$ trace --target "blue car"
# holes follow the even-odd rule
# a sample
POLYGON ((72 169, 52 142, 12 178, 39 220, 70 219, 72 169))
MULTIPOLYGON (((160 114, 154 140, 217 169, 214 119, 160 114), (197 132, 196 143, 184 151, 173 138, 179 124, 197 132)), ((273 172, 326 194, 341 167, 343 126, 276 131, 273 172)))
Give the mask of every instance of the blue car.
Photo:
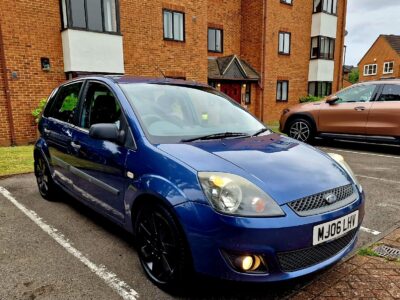
POLYGON ((35 172, 40 193, 46 200, 56 200, 62 191, 68 193, 133 234, 139 257, 145 273, 154 283, 163 288, 177 288, 193 272, 228 280, 258 282, 271 282, 287 280, 315 272, 340 260, 354 247, 364 214, 364 193, 351 170, 340 155, 324 153, 306 144, 271 131, 245 110, 225 95, 206 85, 180 80, 137 78, 118 76, 93 76, 72 80, 55 89, 50 96, 39 124, 40 137, 34 148, 35 172))

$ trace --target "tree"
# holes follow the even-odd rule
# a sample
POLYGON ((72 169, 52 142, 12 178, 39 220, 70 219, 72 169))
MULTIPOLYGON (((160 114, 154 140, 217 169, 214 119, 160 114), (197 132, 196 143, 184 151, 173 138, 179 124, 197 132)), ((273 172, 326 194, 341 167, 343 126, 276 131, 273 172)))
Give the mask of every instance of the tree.
POLYGON ((349 81, 353 84, 357 83, 359 80, 359 70, 356 68, 354 68, 349 74, 349 81))

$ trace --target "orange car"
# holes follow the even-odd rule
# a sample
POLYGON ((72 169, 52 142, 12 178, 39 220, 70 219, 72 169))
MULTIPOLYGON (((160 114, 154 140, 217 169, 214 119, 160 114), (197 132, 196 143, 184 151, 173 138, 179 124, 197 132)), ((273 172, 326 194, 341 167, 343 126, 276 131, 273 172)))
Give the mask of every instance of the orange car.
POLYGON ((366 140, 377 142, 394 143, 400 143, 400 80, 394 80, 374 81, 356 84, 326 98, 322 101, 316 102, 299 104, 284 110, 281 117, 280 124, 280 130, 291 137, 304 142, 310 142, 315 136, 332 138, 366 140))

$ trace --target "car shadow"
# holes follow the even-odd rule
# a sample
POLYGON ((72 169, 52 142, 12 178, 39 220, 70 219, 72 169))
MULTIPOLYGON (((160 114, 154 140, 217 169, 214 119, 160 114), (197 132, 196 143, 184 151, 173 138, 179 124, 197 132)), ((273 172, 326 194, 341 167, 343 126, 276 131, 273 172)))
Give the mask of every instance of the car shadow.
POLYGON ((126 244, 128 244, 135 252, 135 247, 132 235, 121 227, 116 224, 91 208, 79 201, 65 192, 61 192, 60 197, 55 201, 62 203, 72 209, 76 213, 81 216, 90 220, 97 226, 101 228, 108 233, 113 235, 126 244))
POLYGON ((318 275, 312 275, 281 283, 255 283, 233 282, 210 278, 203 277, 198 275, 195 276, 195 280, 188 284, 185 288, 173 293, 169 292, 170 295, 180 299, 216 299, 220 300, 225 299, 287 299, 297 292, 303 287, 310 283, 318 275))

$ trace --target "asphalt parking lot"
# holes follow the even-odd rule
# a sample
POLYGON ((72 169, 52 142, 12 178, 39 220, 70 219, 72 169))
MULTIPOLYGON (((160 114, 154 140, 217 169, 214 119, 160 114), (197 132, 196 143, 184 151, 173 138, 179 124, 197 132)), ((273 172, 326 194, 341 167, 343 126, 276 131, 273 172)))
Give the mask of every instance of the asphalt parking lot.
MULTIPOLYGON (((300 287, 310 281, 311 277, 280 285, 256 285, 229 283, 203 278, 196 278, 192 285, 179 295, 168 294, 153 286, 143 274, 130 236, 119 228, 69 197, 61 197, 54 202, 43 201, 37 191, 35 180, 32 174, 0 179, 0 299, 131 299, 168 299, 172 298, 221 299, 267 299, 288 297, 300 287)), ((367 195, 366 214, 358 243, 358 248, 380 238, 400 221, 400 147, 341 142, 340 141, 318 143, 318 147, 324 151, 337 153, 343 155, 359 179, 367 195)))

